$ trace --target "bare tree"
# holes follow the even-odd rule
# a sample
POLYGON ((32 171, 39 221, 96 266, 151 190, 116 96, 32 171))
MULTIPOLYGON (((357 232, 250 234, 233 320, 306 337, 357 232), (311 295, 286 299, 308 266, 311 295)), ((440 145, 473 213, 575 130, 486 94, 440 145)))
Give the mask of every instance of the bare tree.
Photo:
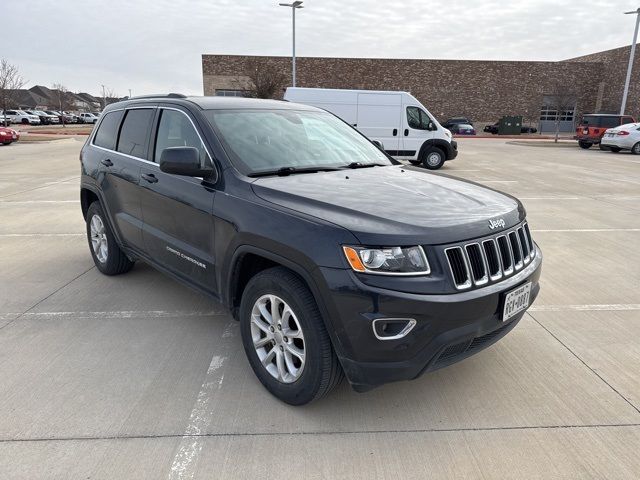
POLYGON ((256 98, 271 99, 275 98, 285 85, 286 77, 282 70, 275 65, 267 61, 256 59, 251 59, 248 63, 246 71, 246 75, 249 81, 249 89, 247 92, 248 96, 256 98))
MULTIPOLYGON (((11 107, 15 99, 15 92, 24 86, 26 82, 20 74, 18 68, 14 65, 10 64, 7 60, 3 59, 0 62, 0 104, 4 112, 11 107)), ((6 114, 5 112, 2 124, 7 125, 6 114)))
POLYGON ((547 94, 547 106, 556 111, 554 122, 555 128, 555 137, 554 142, 557 143, 559 138, 560 124, 563 118, 568 117, 570 112, 572 117, 576 107, 577 95, 575 91, 569 87, 562 85, 558 85, 549 96, 547 94))
POLYGON ((59 83, 54 83, 52 87, 53 96, 61 114, 61 121, 64 128, 66 121, 65 116, 63 112, 72 109, 73 103, 71 97, 67 88, 63 84, 59 83))

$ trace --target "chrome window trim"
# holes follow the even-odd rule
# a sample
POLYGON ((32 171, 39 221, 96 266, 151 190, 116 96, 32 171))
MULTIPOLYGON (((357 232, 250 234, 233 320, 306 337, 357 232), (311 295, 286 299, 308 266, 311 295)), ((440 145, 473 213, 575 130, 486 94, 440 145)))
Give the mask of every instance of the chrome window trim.
MULTIPOLYGON (((182 110, 174 107, 156 106, 134 106, 109 110, 106 114, 119 111, 125 111, 135 109, 173 110, 182 113, 190 122, 204 147, 206 152, 209 157, 212 167, 216 173, 216 179, 219 179, 219 171, 212 158, 214 158, 192 119, 182 110)), ((89 144, 93 147, 108 152, 124 156, 128 158, 142 162, 146 164, 153 165, 159 169, 159 163, 145 159, 96 145, 94 142, 98 129, 106 115, 101 115, 101 121, 94 129, 90 138, 89 144)), ((155 147, 156 139, 153 139, 154 153, 155 155, 155 147)), ((201 177, 191 177, 193 178, 204 179, 201 177)))

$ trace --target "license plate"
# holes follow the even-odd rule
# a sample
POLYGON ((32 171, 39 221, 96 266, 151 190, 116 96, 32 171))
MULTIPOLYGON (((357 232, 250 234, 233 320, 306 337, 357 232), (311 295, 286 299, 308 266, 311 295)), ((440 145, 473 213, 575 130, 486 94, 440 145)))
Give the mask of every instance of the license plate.
POLYGON ((505 299, 502 320, 506 321, 515 315, 524 310, 529 306, 529 301, 531 289, 531 284, 530 282, 507 293, 505 299))

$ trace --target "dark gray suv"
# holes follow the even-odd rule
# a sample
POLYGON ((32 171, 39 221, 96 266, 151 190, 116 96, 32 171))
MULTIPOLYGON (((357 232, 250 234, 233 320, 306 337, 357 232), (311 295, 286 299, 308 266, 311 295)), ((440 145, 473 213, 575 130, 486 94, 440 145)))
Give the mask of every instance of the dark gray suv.
POLYGON ((256 376, 273 395, 296 406, 324 396, 345 376, 355 389, 362 392, 386 382, 411 379, 462 359, 497 341, 515 326, 538 293, 542 254, 532 239, 522 204, 515 198, 474 183, 434 174, 421 168, 398 164, 352 127, 324 110, 285 102, 232 98, 187 97, 174 95, 135 98, 108 106, 81 152, 81 202, 91 254, 98 269, 107 275, 124 274, 140 259, 222 303, 241 324, 242 342, 256 376))

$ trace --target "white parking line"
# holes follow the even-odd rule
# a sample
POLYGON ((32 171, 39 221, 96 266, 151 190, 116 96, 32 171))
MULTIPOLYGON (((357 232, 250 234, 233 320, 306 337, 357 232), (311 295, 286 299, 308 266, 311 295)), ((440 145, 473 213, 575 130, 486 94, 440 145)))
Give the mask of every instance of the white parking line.
POLYGON ((0 198, 0 204, 47 204, 70 203, 79 203, 79 200, 27 200, 21 201, 1 200, 0 198))
POLYGON ((633 311, 640 310, 640 304, 578 304, 576 305, 533 305, 528 309, 533 312, 540 311, 548 311, 552 312, 565 311, 633 311))
POLYGON ((523 200, 584 200, 584 198, 578 197, 571 197, 549 196, 529 197, 525 197, 521 196, 516 198, 523 200))
POLYGON ((11 234, 0 234, 0 237, 10 237, 8 238, 15 237, 55 237, 78 236, 85 236, 85 233, 15 233, 11 234))
POLYGON ((77 319, 105 319, 128 318, 161 318, 184 317, 201 317, 225 315, 227 311, 221 308, 217 310, 205 311, 166 311, 162 310, 148 311, 137 311, 133 310, 115 311, 71 311, 49 312, 4 313, 0 315, 0 319, 10 319, 18 315, 22 318, 40 318, 45 319, 66 317, 68 316, 77 319))
MULTIPOLYGON (((214 355, 208 368, 205 378, 190 415, 189 423, 180 442, 177 452, 174 457, 169 474, 169 480, 181 480, 194 478, 199 455, 203 447, 201 434, 205 433, 212 420, 212 413, 209 407, 216 393, 222 386, 224 379, 224 373, 220 370, 227 358, 223 355, 214 355)), ((234 336, 234 330, 237 326, 236 322, 231 322, 223 331, 222 338, 228 338, 234 336)))
POLYGON ((490 180, 476 179, 472 179, 472 181, 480 183, 517 183, 520 181, 510 180, 490 180))

